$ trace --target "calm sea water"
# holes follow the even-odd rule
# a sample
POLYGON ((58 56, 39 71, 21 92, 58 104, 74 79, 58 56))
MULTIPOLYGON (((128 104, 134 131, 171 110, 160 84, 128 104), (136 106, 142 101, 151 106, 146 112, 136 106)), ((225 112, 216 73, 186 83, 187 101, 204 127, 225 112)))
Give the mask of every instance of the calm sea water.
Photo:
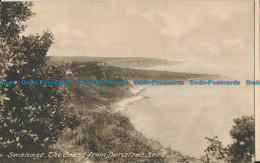
POLYGON ((147 137, 159 141, 163 146, 172 148, 190 156, 200 157, 203 153, 207 146, 206 137, 218 135, 221 141, 226 145, 232 142, 229 132, 233 124, 233 119, 246 115, 252 115, 254 112, 254 93, 253 86, 245 86, 245 80, 253 80, 253 69, 249 68, 240 68, 239 65, 212 63, 194 63, 190 62, 170 67, 164 67, 146 68, 146 69, 174 71, 179 72, 204 73, 219 74, 223 76, 221 80, 240 80, 242 84, 241 86, 190 86, 188 81, 182 86, 150 86, 140 93, 141 96, 147 96, 149 98, 136 101, 127 106, 127 113, 138 131, 142 132, 147 137))

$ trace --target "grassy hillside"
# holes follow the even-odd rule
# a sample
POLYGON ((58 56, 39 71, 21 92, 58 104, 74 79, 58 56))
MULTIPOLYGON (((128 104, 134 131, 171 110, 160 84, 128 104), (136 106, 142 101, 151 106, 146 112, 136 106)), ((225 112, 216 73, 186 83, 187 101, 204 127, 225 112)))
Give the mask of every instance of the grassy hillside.
MULTIPOLYGON (((75 72, 66 76, 64 80, 71 80, 74 85, 63 87, 63 91, 65 91, 67 96, 64 104, 67 108, 69 113, 79 122, 77 127, 73 129, 69 128, 65 129, 53 149, 64 152, 68 151, 73 152, 82 152, 107 153, 112 152, 117 153, 128 152, 148 154, 150 152, 163 154, 167 157, 140 157, 136 158, 130 157, 116 157, 112 158, 96 157, 90 157, 87 159, 96 162, 145 162, 149 163, 156 162, 198 162, 198 159, 183 155, 179 152, 169 148, 165 148, 159 143, 144 137, 141 133, 137 131, 130 121, 125 115, 111 107, 114 102, 132 95, 130 90, 132 85, 116 86, 106 86, 88 85, 80 86, 76 84, 78 79, 86 81, 91 79, 108 80, 148 80, 152 79, 161 80, 182 80, 194 78, 211 77, 208 75, 192 74, 161 71, 138 70, 134 69, 105 66, 95 66, 93 65, 88 68, 82 68, 80 73, 75 72)), ((83 159, 77 159, 73 161, 83 162, 83 159)))

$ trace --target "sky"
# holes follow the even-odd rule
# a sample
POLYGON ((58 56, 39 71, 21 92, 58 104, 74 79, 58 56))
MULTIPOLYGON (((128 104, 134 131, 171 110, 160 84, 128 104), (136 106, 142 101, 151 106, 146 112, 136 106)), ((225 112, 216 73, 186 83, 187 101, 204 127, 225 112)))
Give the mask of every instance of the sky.
POLYGON ((228 62, 232 61, 252 63, 253 59, 254 37, 254 18, 253 1, 235 1, 231 0, 223 1, 204 1, 206 0, 197 1, 143 0, 134 0, 130 1, 124 0, 78 1, 34 2, 33 10, 37 15, 27 22, 28 28, 26 34, 42 33, 42 31, 48 29, 54 34, 55 42, 49 50, 48 55, 61 56, 89 56, 112 57, 149 57, 164 58, 172 60, 211 61, 224 61, 228 62))

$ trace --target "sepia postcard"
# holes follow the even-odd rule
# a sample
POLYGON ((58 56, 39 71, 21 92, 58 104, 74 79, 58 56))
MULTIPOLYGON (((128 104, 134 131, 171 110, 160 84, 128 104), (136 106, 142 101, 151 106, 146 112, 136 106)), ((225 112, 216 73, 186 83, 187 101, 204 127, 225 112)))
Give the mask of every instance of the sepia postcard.
POLYGON ((44 1, 0 1, 0 162, 7 163, 124 163, 246 163, 260 161, 260 106, 259 13, 259 2, 252 0, 113 0, 103 0, 55 1, 48 0, 44 1))

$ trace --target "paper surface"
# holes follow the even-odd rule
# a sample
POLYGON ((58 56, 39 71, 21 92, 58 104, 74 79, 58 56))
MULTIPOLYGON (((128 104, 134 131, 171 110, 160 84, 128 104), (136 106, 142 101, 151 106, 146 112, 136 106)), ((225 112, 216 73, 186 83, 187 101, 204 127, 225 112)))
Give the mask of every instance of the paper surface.
POLYGON ((1 97, 1 145, 3 161, 39 161, 108 162, 247 162, 260 161, 259 146, 259 97, 260 93, 259 64, 259 2, 251 0, 245 1, 171 1, 104 0, 100 1, 35 1, 31 3, 1 2, 1 65, 2 74, 0 79, 1 97), (24 29, 21 24, 27 25, 24 29))

